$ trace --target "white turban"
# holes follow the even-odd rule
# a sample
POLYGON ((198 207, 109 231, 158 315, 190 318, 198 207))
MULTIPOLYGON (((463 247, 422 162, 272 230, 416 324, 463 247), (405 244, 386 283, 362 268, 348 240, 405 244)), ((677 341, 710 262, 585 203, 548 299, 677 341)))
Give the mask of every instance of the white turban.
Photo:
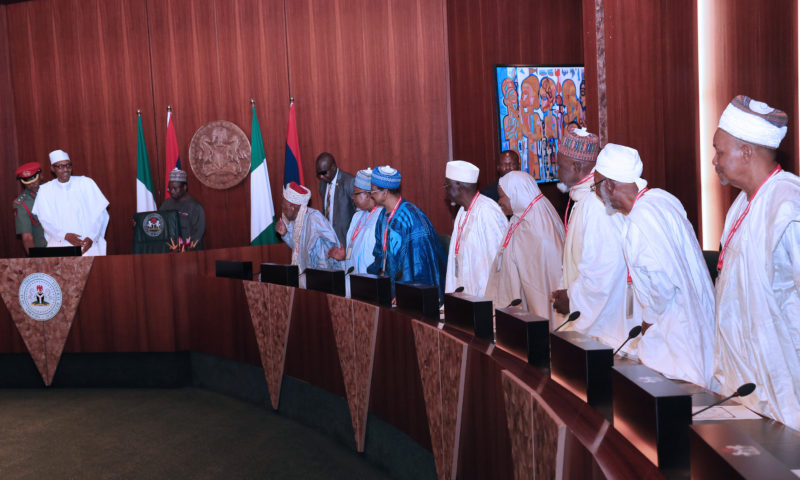
POLYGON ((478 178, 480 171, 478 167, 468 162, 460 160, 451 161, 446 163, 446 178, 456 181, 466 183, 477 183, 478 178))
POLYGON ((283 193, 284 198, 291 203, 298 205, 305 206, 309 203, 311 196, 311 191, 307 188, 294 182, 291 182, 284 188, 283 193))
POLYGON ((771 107, 765 103, 751 99, 743 95, 739 95, 732 100, 725 109, 719 121, 718 127, 733 136, 746 142, 764 146, 775 149, 779 146, 787 131, 788 116, 782 111, 771 107))
POLYGON ((67 153, 62 150, 55 150, 49 153, 49 157, 51 165, 58 162, 68 160, 70 159, 67 153))
POLYGON ((598 155, 595 170, 609 179, 623 183, 635 183, 640 190, 647 185, 647 181, 640 177, 643 170, 643 165, 637 150, 629 147, 611 143, 609 143, 602 149, 598 155))

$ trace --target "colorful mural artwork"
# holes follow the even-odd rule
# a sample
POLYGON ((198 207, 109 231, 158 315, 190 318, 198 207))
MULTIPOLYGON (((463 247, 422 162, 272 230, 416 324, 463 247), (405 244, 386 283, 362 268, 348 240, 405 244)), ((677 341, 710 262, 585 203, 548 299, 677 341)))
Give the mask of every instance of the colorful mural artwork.
POLYGON ((529 172, 539 182, 556 181, 558 177, 556 159, 559 141, 564 131, 569 128, 585 126, 586 101, 585 97, 584 68, 580 66, 517 66, 497 65, 496 70, 500 140, 500 150, 516 150, 520 155, 522 170, 529 172))

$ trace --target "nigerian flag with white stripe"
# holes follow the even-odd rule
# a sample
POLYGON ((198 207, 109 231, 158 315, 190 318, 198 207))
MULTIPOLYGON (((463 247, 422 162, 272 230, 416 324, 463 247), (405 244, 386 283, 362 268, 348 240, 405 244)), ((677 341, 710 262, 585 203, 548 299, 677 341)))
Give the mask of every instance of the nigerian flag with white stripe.
POLYGON ((279 243, 280 240, 275 232, 275 215, 263 142, 260 128, 254 104, 252 110, 251 155, 250 182, 251 212, 251 245, 261 245, 279 243))
POLYGON ((137 161, 136 194, 137 212, 148 212, 157 210, 153 192, 153 184, 143 132, 141 113, 138 117, 137 161))

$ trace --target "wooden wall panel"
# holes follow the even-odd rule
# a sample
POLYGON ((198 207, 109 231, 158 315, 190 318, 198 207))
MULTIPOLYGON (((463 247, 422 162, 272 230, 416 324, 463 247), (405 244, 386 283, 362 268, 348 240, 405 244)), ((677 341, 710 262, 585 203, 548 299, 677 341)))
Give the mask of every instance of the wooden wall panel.
POLYGON ((2 181, 0 185, 0 204, 4 207, 0 216, 0 231, 9 233, 0 236, 0 254, 5 253, 4 257, 19 257, 25 255, 20 238, 15 235, 14 219, 10 209, 10 203, 22 190, 13 173, 19 165, 26 161, 19 161, 16 140, 16 134, 13 105, 14 99, 11 77, 11 71, 10 54, 7 39, 8 32, 7 9, 6 5, 0 5, 0 105, 4 106, 0 111, 0 169, 2 181))
POLYGON ((605 38, 607 91, 608 141, 637 149, 644 164, 643 176, 652 186, 666 189, 682 202, 690 220, 697 230, 699 214, 699 172, 697 144, 698 100, 696 57, 696 0, 641 2, 629 2, 622 0, 603 0, 605 11, 605 38))
MULTIPOLYGON (((284 0, 217 0, 215 4, 217 37, 219 52, 220 97, 221 101, 220 119, 230 120, 240 126, 249 138, 252 126, 249 98, 255 99, 265 150, 274 205, 278 210, 282 196, 283 167, 285 154, 286 126, 288 118, 288 75, 286 63, 284 9, 284 0)), ((212 239, 213 245, 227 247, 249 244, 250 193, 248 176, 241 184, 222 195, 217 190, 215 198, 220 197, 218 208, 212 210, 209 220, 222 227, 213 232, 219 240, 212 239)))
POLYGON ((445 162, 449 160, 446 69, 446 39, 443 28, 445 22, 443 0, 286 0, 292 93, 295 99, 301 153, 306 181, 313 191, 312 205, 320 206, 313 161, 320 152, 328 151, 335 156, 340 167, 352 173, 368 166, 391 164, 403 173, 403 195, 426 212, 438 230, 448 231, 452 222, 444 202, 443 182, 445 162))
MULTIPOLYGON (((499 147, 498 115, 494 70, 495 64, 583 64, 582 4, 580 0, 570 0, 557 2, 513 0, 447 0, 450 77, 450 93, 453 125, 452 130, 454 158, 462 159, 473 163, 481 169, 480 185, 492 184, 496 179, 495 162, 499 147)), ((567 197, 559 193, 552 184, 540 184, 545 195, 562 211, 567 197)))
MULTIPOLYGON (((39 161, 45 169, 44 179, 50 179, 48 152, 59 148, 68 152, 75 163, 74 174, 91 176, 110 201, 110 223, 106 237, 110 253, 130 251, 131 237, 129 217, 135 208, 136 108, 147 109, 152 103, 152 90, 149 68, 147 14, 144 3, 130 0, 63 0, 20 3, 6 6, 9 28, 8 33, 19 160, 39 161)), ((152 142, 152 123, 148 132, 152 142)))

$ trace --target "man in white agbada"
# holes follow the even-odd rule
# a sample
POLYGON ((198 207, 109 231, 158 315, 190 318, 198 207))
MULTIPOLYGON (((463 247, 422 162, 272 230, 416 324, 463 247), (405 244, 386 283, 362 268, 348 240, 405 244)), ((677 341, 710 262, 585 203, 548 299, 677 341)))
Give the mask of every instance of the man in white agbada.
POLYGON ((522 171, 511 171, 499 180, 500 205, 505 215, 513 215, 509 224, 492 265, 485 296, 493 300, 496 308, 503 308, 519 297, 523 303, 520 307, 549 320, 553 329, 555 322, 549 294, 557 287, 561 274, 561 261, 563 253, 564 231, 560 220, 551 203, 543 196, 534 178, 522 171))
POLYGON ((362 274, 367 273, 367 268, 375 261, 373 252, 376 241, 375 227, 383 207, 377 205, 370 194, 372 170, 368 168, 357 172, 354 182, 352 199, 358 209, 351 220, 346 237, 347 247, 333 247, 329 252, 329 256, 337 260, 344 261, 344 268, 348 270, 353 267, 353 273, 362 274))
POLYGON ((636 301, 642 306, 642 336, 638 341, 638 355, 642 363, 670 378, 683 380, 718 391, 717 387, 710 382, 713 371, 714 296, 710 275, 694 231, 680 202, 672 195, 661 189, 648 189, 646 181, 641 178, 642 164, 636 149, 608 143, 598 156, 594 176, 594 187, 609 211, 618 211, 625 215, 623 230, 623 251, 636 301))
POLYGON ((754 393, 740 400, 744 405, 800 431, 800 178, 783 170, 776 161, 776 149, 786 133, 788 118, 784 112, 744 96, 737 96, 723 111, 714 139, 716 154, 713 162, 720 180, 742 190, 728 211, 721 240, 722 249, 718 265, 719 273, 716 285, 717 316, 715 377, 721 384, 723 393, 732 392, 743 383, 752 382, 758 385, 754 393))
MULTIPOLYGON (((566 315, 574 311, 580 312, 580 316, 574 321, 564 326, 564 330, 573 329, 596 338, 615 348, 623 343, 632 327, 641 323, 640 307, 634 301, 626 305, 627 271, 622 249, 622 230, 625 218, 619 213, 608 215, 602 202, 591 189, 594 182, 593 171, 600 148, 599 138, 583 129, 572 129, 563 134, 557 157, 559 179, 569 190, 569 202, 574 205, 565 224, 566 238, 564 246, 562 288, 552 292, 553 307, 559 314, 566 315), (625 310, 627 306, 632 306, 630 313, 625 310)), ((634 342, 628 342, 623 350, 634 354, 634 342)))
MULTIPOLYGON (((338 239, 329 221, 317 210, 307 207, 311 194, 309 189, 292 181, 283 189, 282 215, 275 228, 276 232, 282 236, 283 240, 292 250, 291 265, 297 265, 301 274, 306 268, 325 269, 344 269, 341 261, 328 257, 328 253, 332 247, 338 246, 338 239)), ((305 276, 301 276, 298 283, 301 288, 305 288, 305 276)))
POLYGON ((38 217, 43 227, 48 247, 67 246, 80 246, 83 255, 93 256, 106 254, 106 242, 104 238, 109 219, 107 208, 109 203, 93 180, 89 177, 72 175, 72 162, 67 153, 61 150, 56 150, 49 153, 51 169, 57 178, 44 184, 40 187, 32 213, 38 217))
POLYGON ((479 192, 477 186, 479 170, 476 166, 468 162, 457 160, 446 163, 445 191, 449 201, 460 206, 455 220, 448 253, 445 292, 452 292, 460 287, 464 287, 464 293, 480 297, 484 296, 492 262, 502 241, 508 222, 499 205, 494 201, 479 192))

